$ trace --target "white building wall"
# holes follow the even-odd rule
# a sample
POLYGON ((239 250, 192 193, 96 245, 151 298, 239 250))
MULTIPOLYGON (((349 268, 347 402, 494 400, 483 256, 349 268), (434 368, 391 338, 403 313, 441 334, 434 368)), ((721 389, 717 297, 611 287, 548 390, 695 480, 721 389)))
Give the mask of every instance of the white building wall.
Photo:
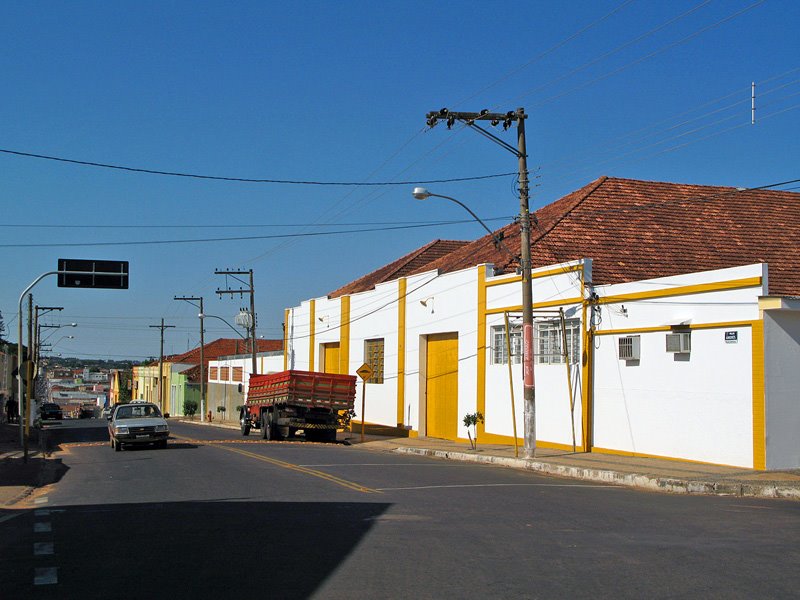
POLYGON ((767 438, 766 455, 768 469, 796 468, 800 467, 800 395, 800 323, 800 315, 796 311, 764 311, 766 419, 767 438))
MULTIPOLYGON (((763 286, 742 289, 602 305, 595 317, 599 331, 608 331, 679 325, 691 326, 691 352, 687 354, 666 353, 666 331, 640 332, 641 358, 637 361, 618 360, 618 335, 600 335, 595 338, 593 403, 594 446, 599 448, 747 467, 753 467, 752 327, 746 325, 696 328, 703 324, 758 320, 758 296, 763 293, 763 286), (737 333, 736 343, 726 342, 725 332, 737 333)), ((651 292, 655 290, 757 277, 766 269, 761 264, 597 288, 600 298, 627 293, 651 292)))
MULTIPOLYGON (((209 383, 216 383, 234 385, 242 384, 245 398, 246 398, 250 375, 252 374, 252 358, 249 354, 248 356, 226 357, 209 361, 207 374, 209 383), (239 367, 243 369, 243 382, 233 381, 233 367, 239 367), (221 379, 221 367, 229 367, 227 379, 221 379), (211 374, 211 368, 217 368, 217 377, 212 379, 211 374)), ((268 374, 283 371, 283 353, 279 352, 271 353, 259 353, 257 356, 257 365, 259 370, 259 374, 268 374)))

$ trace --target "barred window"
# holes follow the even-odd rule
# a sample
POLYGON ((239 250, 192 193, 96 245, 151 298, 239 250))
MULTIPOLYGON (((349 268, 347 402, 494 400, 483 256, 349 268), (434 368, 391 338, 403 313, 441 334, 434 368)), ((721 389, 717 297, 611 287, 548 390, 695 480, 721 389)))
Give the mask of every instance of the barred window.
POLYGON ((209 380, 217 380, 218 378, 218 367, 210 367, 209 374, 209 380))
POLYGON ((233 381, 239 382, 243 381, 243 367, 233 367, 233 381))
POLYGON ((224 367, 220 367, 220 380, 223 381, 229 381, 230 377, 230 368, 226 366, 224 367))
MULTIPOLYGON (((508 364, 508 359, 505 326, 493 326, 491 329, 491 358, 492 356, 491 364, 508 364)), ((512 360, 512 364, 520 364, 522 361, 522 330, 520 325, 514 325, 509 327, 512 360)))
POLYGON ((374 374, 366 381, 369 383, 384 383, 384 339, 375 339, 373 340, 365 340, 365 357, 364 362, 372 368, 374 374))
MULTIPOLYGON (((536 323, 536 363, 541 364, 563 364, 565 359, 563 351, 563 337, 560 319, 551 321, 541 321, 536 323)), ((573 319, 565 321, 570 364, 577 364, 580 360, 580 319, 573 319)))

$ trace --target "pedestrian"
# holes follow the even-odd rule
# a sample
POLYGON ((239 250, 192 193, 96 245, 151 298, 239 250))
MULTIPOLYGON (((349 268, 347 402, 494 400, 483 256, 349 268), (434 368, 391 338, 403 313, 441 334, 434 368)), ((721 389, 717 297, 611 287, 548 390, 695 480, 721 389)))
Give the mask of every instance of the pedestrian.
POLYGON ((17 403, 14 398, 10 398, 6 403, 6 409, 7 419, 8 423, 12 423, 16 422, 17 418, 17 403))

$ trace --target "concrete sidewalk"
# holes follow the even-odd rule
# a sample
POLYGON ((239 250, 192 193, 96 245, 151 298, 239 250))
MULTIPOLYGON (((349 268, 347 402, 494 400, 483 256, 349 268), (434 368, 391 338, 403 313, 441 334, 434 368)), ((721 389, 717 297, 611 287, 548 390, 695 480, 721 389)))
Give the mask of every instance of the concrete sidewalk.
POLYGON ((19 442, 19 425, 4 423, 0 426, 0 507, 9 507, 28 497, 36 488, 41 486, 45 483, 44 476, 46 459, 39 446, 37 438, 33 437, 37 432, 31 430, 32 437, 29 444, 28 461, 24 461, 24 453, 19 442))
MULTIPOLYGON (((534 459, 516 458, 514 446, 479 444, 476 450, 471 449, 469 444, 432 438, 416 437, 405 437, 405 432, 389 427, 367 426, 362 447, 370 449, 529 470, 551 475, 587 481, 615 484, 655 491, 685 494, 725 495, 800 500, 800 469, 765 471, 653 458, 633 457, 594 453, 587 453, 539 448, 534 459)), ((354 445, 360 445, 360 425, 355 423, 351 433, 339 434, 339 440, 354 445)), ((197 421, 185 422, 237 430, 239 426, 231 423, 201 423, 197 421)), ((520 445, 519 455, 523 457, 523 449, 520 445)), ((258 434, 257 430, 250 435, 258 434)))

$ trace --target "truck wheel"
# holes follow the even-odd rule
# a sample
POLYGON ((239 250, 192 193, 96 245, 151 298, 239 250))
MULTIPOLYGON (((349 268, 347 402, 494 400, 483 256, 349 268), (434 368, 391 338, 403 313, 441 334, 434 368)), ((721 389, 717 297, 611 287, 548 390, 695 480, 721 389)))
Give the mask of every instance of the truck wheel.
POLYGON ((328 442, 336 442, 337 438, 337 433, 336 429, 328 429, 320 431, 320 435, 321 441, 328 442))
POLYGON ((250 424, 247 419, 243 416, 240 417, 240 422, 241 432, 243 436, 248 436, 250 432, 250 424))

